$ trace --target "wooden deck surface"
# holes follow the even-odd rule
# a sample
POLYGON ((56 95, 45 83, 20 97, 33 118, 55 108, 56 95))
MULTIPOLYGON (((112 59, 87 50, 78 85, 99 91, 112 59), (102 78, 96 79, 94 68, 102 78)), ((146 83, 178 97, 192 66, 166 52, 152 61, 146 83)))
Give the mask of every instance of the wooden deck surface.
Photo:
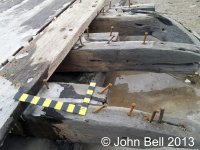
MULTIPOLYGON (((43 80, 49 78, 54 72, 58 66, 63 60, 77 41, 80 35, 82 34, 92 21, 98 14, 104 5, 105 0, 93 1, 85 0, 80 3, 78 1, 74 3, 53 21, 38 35, 29 43, 16 54, 14 58, 7 63, 0 71, 0 100, 1 104, 0 119, 0 142, 3 142, 5 136, 9 131, 11 127, 14 120, 18 119, 19 117, 26 107, 26 106, 18 102, 15 102, 13 98, 15 94, 18 90, 34 95, 39 91, 43 84, 43 80), (75 18, 81 18, 79 19, 73 19, 75 18)), ((37 8, 40 9, 45 6, 48 13, 48 9, 52 11, 59 1, 55 0, 48 0, 44 1, 37 1, 41 3, 40 6, 33 8, 33 10, 37 8)), ((26 20, 21 22, 20 25, 25 24, 29 24, 28 28, 34 29, 40 25, 33 24, 41 20, 43 15, 38 14, 38 18, 33 16, 32 20, 26 20)), ((15 14, 18 13, 16 21, 19 21, 24 18, 22 14, 20 17, 20 11, 22 11, 24 6, 19 10, 19 14, 15 9, 15 14)), ((15 6, 18 7, 27 3, 34 3, 35 1, 29 1, 27 0, 22 2, 18 5, 15 6)), ((34 16, 38 13, 30 13, 32 9, 24 14, 25 16, 29 14, 34 16)), ((12 30, 18 33, 19 26, 16 28, 12 30)), ((8 44, 13 42, 6 41, 7 45, 8 44)), ((9 34, 11 34, 15 32, 9 31, 9 34)), ((7 47, 6 49, 0 51, 7 51, 7 47)), ((46 18, 47 18, 51 15, 48 14, 46 18)), ((15 39, 15 35, 11 35, 15 39)), ((45 11, 42 13, 46 14, 45 11)), ((62 4, 60 7, 64 6, 62 4)), ((15 8, 12 7, 11 10, 15 8)), ((6 55, 3 57, 6 58, 6 55)))
POLYGON ((0 65, 8 60, 12 59, 12 57, 22 46, 26 46, 27 45, 29 40, 41 31, 47 24, 51 22, 51 20, 68 7, 75 0, 8 0, 6 1, 0 1, 0 46, 1 44, 0 51, 0 65))

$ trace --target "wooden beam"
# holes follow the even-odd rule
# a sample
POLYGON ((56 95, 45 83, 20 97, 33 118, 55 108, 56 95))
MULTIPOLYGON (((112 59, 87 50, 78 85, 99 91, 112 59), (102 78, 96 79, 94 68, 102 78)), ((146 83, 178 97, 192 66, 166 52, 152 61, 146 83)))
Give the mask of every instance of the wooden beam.
POLYGON ((24 47, 38 34, 43 31, 45 27, 49 24, 64 11, 76 0, 65 0, 67 1, 59 0, 53 0, 49 1, 49 0, 38 1, 26 0, 28 1, 22 0, 9 1, 11 0, 4 2, 0 2, 0 12, 1 16, 0 33, 1 34, 0 39, 0 46, 1 44, 0 53, 0 68, 6 64, 18 51, 24 47))
POLYGON ((127 0, 111 0, 112 4, 111 2, 111 7, 113 7, 124 6, 125 5, 127 0))
POLYGON ((105 0, 93 1, 89 0, 85 0, 81 2, 78 1, 65 11, 54 21, 39 35, 26 47, 21 50, 15 57, 12 61, 7 64, 0 72, 0 97, 1 107, 2 111, 0 111, 0 134, 0 142, 2 142, 4 137, 5 137, 11 126, 12 121, 8 124, 9 119, 13 117, 17 119, 21 114, 25 108, 20 109, 20 106, 25 106, 13 100, 14 95, 18 92, 19 88, 21 87, 20 91, 27 92, 30 94, 36 94, 41 87, 45 78, 48 80, 53 73, 69 52, 80 36, 100 11, 104 5, 105 0))
MULTIPOLYGON (((128 137, 131 139, 138 139, 142 142, 139 148, 148 148, 143 145, 144 137, 149 137, 153 138, 163 137, 164 139, 168 139, 168 137, 177 137, 186 138, 193 137, 195 141, 195 145, 191 148, 198 148, 200 145, 200 135, 195 131, 199 131, 199 126, 197 123, 195 126, 191 125, 191 120, 183 120, 177 119, 175 124, 169 117, 165 117, 163 121, 171 121, 171 124, 166 122, 162 124, 160 124, 155 121, 150 123, 144 119, 144 115, 150 115, 150 113, 146 113, 141 111, 134 110, 134 115, 131 117, 127 116, 127 113, 131 110, 127 108, 117 107, 113 107, 109 106, 98 113, 91 113, 97 107, 89 106, 88 112, 86 116, 82 117, 71 114, 60 112, 54 113, 56 112, 41 110, 40 108, 36 108, 31 112, 26 112, 23 117, 25 121, 24 122, 24 126, 27 130, 29 135, 51 139, 58 140, 69 140, 73 142, 87 143, 92 144, 101 144, 101 137, 109 137, 112 141, 111 146, 117 139, 118 136, 120 139, 128 137), (183 124, 187 125, 186 126, 186 130, 180 126, 183 124)), ((168 142, 164 142, 165 146, 167 146, 168 142)), ((184 145, 179 146, 184 148, 184 145)), ((189 147, 188 144, 185 148, 189 147)), ((154 119, 157 120, 157 118, 154 119)))
POLYGON ((142 4, 130 5, 130 8, 129 6, 117 7, 113 7, 113 9, 120 9, 124 11, 125 12, 136 12, 140 10, 151 11, 155 11, 155 4, 151 3, 147 4, 142 4))
POLYGON ((129 36, 144 35, 144 32, 148 32, 149 34, 162 41, 170 42, 185 43, 200 45, 200 43, 198 39, 190 32, 180 24, 173 20, 154 12, 145 11, 131 14, 127 14, 122 12, 113 12, 112 10, 112 13, 107 12, 105 15, 100 15, 94 20, 90 26, 91 33, 92 32, 109 32, 110 26, 114 26, 116 32, 119 32, 119 36, 129 36))
POLYGON ((142 41, 124 41, 122 42, 115 42, 108 44, 105 42, 96 42, 88 43, 82 48, 76 50, 72 50, 63 62, 57 71, 66 72, 74 72, 78 71, 82 72, 86 71, 90 72, 101 71, 139 70, 162 72, 170 72, 191 73, 198 70, 198 63, 200 60, 200 47, 195 46, 197 45, 179 43, 155 42, 149 41, 144 45, 142 41))
POLYGON ((115 37, 111 40, 114 41, 118 41, 119 35, 119 33, 117 32, 111 32, 113 33, 109 32, 105 32, 107 33, 89 33, 89 37, 88 34, 85 33, 83 36, 84 37, 86 41, 92 42, 99 41, 109 41, 112 36, 113 36, 115 37))

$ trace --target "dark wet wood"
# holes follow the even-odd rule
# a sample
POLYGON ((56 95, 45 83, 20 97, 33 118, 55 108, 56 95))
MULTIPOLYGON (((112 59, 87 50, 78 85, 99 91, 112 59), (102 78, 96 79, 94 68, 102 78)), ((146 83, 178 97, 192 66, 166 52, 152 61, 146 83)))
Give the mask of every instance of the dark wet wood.
MULTIPOLYGON (((35 108, 33 112, 26 112, 24 115, 24 126, 28 135, 52 139, 57 140, 69 140, 73 142, 77 142, 93 144, 99 144, 102 137, 109 137, 113 143, 117 141, 116 137, 123 138, 128 137, 132 139, 138 139, 142 142, 140 148, 150 148, 148 147, 144 147, 143 143, 144 137, 148 136, 152 138, 164 137, 166 147, 168 137, 195 137, 195 145, 191 148, 196 148, 200 146, 199 143, 199 135, 195 131, 199 130, 199 126, 193 127, 189 130, 185 130, 179 126, 174 125, 166 123, 158 124, 156 121, 151 123, 143 119, 143 118, 146 113, 139 111, 135 110, 132 117, 127 116, 128 108, 116 107, 109 107, 109 106, 98 113, 91 113, 97 107, 89 106, 89 110, 87 114, 84 118, 79 116, 75 116, 72 114, 58 113, 54 113, 49 111, 44 113, 41 109, 35 108)), ((180 124, 184 122, 188 125, 190 125, 189 121, 176 119, 180 124)), ((170 118, 165 118, 165 120, 170 120, 170 118)))
POLYGON ((101 71, 109 71, 132 70, 142 70, 147 71, 168 72, 191 73, 198 70, 198 63, 200 60, 200 47, 191 44, 160 42, 153 42, 149 41, 144 45, 142 41, 125 41, 121 42, 112 42, 110 45, 105 42, 94 42, 85 44, 82 48, 76 50, 72 50, 61 65, 58 70, 62 72, 74 72, 78 71, 82 72, 86 71, 90 72, 101 71))
POLYGON ((181 25, 175 21, 166 17, 162 16, 155 12, 144 11, 136 12, 131 15, 132 14, 126 14, 122 12, 110 12, 109 14, 109 11, 104 15, 100 15, 94 20, 90 26, 91 33, 92 32, 108 32, 110 28, 110 26, 114 26, 115 27, 115 31, 120 33, 118 34, 121 36, 131 36, 144 35, 145 32, 147 32, 154 37, 162 41, 171 42, 184 43, 195 44, 200 45, 199 40, 191 33, 187 30, 181 25))

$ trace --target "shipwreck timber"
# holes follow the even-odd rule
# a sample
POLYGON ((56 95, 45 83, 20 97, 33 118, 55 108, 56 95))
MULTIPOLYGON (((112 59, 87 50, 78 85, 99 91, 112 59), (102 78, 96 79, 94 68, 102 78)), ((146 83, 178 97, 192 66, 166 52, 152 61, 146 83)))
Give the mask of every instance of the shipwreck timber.
MULTIPOLYGON (((43 84, 48 81, 55 71, 60 72, 102 72, 122 70, 138 70, 162 72, 177 72, 186 74, 198 71, 200 58, 200 44, 199 39, 176 22, 168 18, 162 16, 155 12, 155 7, 151 5, 136 7, 118 6, 114 7, 110 7, 106 5, 104 0, 93 1, 85 0, 83 1, 71 1, 65 8, 60 11, 59 15, 54 14, 57 18, 43 25, 36 36, 29 41, 28 45, 13 51, 9 55, 14 52, 12 59, 5 56, 7 61, 2 62, 2 67, 0 73, 0 92, 1 102, 3 103, 0 114, 1 121, 0 128, 0 139, 2 144, 8 133, 12 129, 19 134, 22 134, 58 140, 69 140, 73 142, 94 143, 99 143, 100 139, 105 136, 109 136, 113 142, 116 137, 124 138, 129 137, 141 139, 147 133, 153 138, 174 136, 185 137, 194 137, 196 144, 194 148, 200 147, 199 143, 200 139, 199 134, 200 128, 187 120, 177 120, 178 124, 174 123, 174 119, 166 117, 162 124, 150 123, 144 119, 144 115, 150 115, 150 113, 144 112, 138 110, 134 111, 135 116, 131 118, 127 116, 128 108, 109 107, 98 114, 91 113, 96 107, 106 102, 107 93, 101 95, 97 92, 102 88, 104 81, 102 78, 103 74, 93 73, 97 76, 88 79, 82 84, 79 83, 73 84, 69 74, 69 83, 49 83, 47 90, 43 84), (66 102, 81 104, 84 97, 84 92, 89 87, 85 84, 88 83, 93 79, 98 80, 96 90, 92 98, 87 114, 83 117, 52 109, 20 103, 13 100, 14 95, 19 91, 25 93, 52 98, 66 102), (147 40, 143 41, 145 32, 148 32, 147 40), (57 92, 52 91, 54 87, 61 87, 62 91, 56 88, 57 92), (181 123, 181 122, 188 123, 187 129, 181 123), (22 130, 12 127, 16 127, 21 126, 22 130), (131 41, 136 38, 139 40, 131 41), (101 101, 103 96, 104 101, 101 101)), ((188 146, 181 145, 183 148, 188 146)))

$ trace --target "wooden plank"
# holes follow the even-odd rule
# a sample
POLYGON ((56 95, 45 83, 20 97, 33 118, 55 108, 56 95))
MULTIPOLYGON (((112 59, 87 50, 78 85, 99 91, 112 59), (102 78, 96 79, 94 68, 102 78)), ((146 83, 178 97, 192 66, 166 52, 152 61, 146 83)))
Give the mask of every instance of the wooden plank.
POLYGON ((82 72, 87 71, 91 72, 100 71, 109 71, 132 70, 140 70, 162 72, 179 72, 184 73, 193 72, 198 70, 198 63, 200 60, 200 48, 195 45, 189 44, 180 43, 160 42, 154 42, 150 41, 144 45, 142 41, 125 41, 121 42, 112 42, 110 45, 105 42, 94 42, 88 43, 84 46, 79 49, 73 50, 70 53, 63 62, 57 71, 70 72, 78 71, 82 72))
POLYGON ((148 4, 142 4, 130 5, 130 8, 129 6, 113 7, 113 9, 119 9, 120 11, 120 9, 124 11, 125 12, 138 12, 138 10, 153 11, 155 11, 155 4, 151 3, 146 3, 148 4))
POLYGON ((109 31, 111 26, 115 26, 115 32, 119 32, 119 36, 131 36, 144 35, 144 32, 148 32, 148 33, 161 41, 172 42, 182 43, 186 43, 200 45, 200 43, 198 39, 190 32, 180 24, 173 20, 159 14, 155 12, 144 11, 142 12, 130 14, 124 13, 121 10, 120 12, 116 11, 115 12, 111 11, 110 13, 108 12, 104 15, 100 15, 94 20, 90 26, 91 33, 92 32, 107 32, 109 31))
POLYGON ((57 67, 63 60, 76 42, 80 36, 99 12, 102 8, 104 4, 104 0, 94 1, 89 0, 85 0, 80 3, 76 2, 70 8, 65 11, 54 21, 44 30, 43 34, 38 35, 28 46, 24 48, 16 55, 14 59, 5 66, 0 72, 0 99, 2 111, 0 113, 0 132, 4 132, 4 134, 1 134, 0 141, 1 143, 6 134, 5 133, 9 131, 10 127, 9 125, 5 126, 8 120, 14 116, 17 118, 21 115, 21 112, 25 109, 18 109, 23 105, 13 101, 13 96, 22 86, 21 91, 26 92, 33 95, 37 93, 43 83, 42 84, 43 79, 50 77, 57 67), (78 18, 80 19, 73 19, 78 18))
POLYGON ((113 7, 124 6, 127 0, 111 0, 111 6, 113 7))
POLYGON ((12 1, 8 0, 9 1, 0 1, 0 22, 1 20, 0 29, 0 46, 1 44, 0 53, 0 67, 4 65, 7 61, 9 59, 13 57, 19 49, 27 45, 30 40, 36 35, 43 30, 45 26, 49 24, 54 18, 58 16, 61 12, 65 10, 71 5, 74 0, 45 0, 41 1, 23 0, 16 0, 12 1))
POLYGON ((111 40, 114 41, 118 41, 119 35, 119 33, 117 32, 112 32, 112 34, 109 32, 105 32, 107 33, 89 33, 89 37, 88 38, 88 34, 84 34, 83 37, 84 37, 86 41, 92 42, 97 41, 109 41, 113 35, 115 37, 111 40))
MULTIPOLYGON (((138 36, 121 36, 119 37, 119 41, 143 41, 144 39, 144 35, 140 35, 138 36)), ((148 41, 155 41, 162 42, 160 40, 150 35, 148 35, 148 41)))
POLYGON ((64 142, 60 143, 50 140, 46 139, 43 139, 35 137, 29 137, 16 135, 10 134, 12 135, 8 135, 8 136, 4 143, 1 147, 0 149, 3 150, 29 150, 33 148, 33 147, 38 150, 57 150, 59 148, 61 150, 74 150, 73 145, 73 144, 67 142, 67 140, 64 144, 64 142))
MULTIPOLYGON (((193 137, 195 141, 195 145, 191 148, 196 148, 200 146, 199 143, 200 138, 198 133, 195 131, 199 131, 199 124, 191 125, 191 120, 184 120, 176 119, 176 123, 172 121, 172 124, 166 122, 162 124, 160 124, 155 121, 152 123, 150 123, 143 118, 145 114, 150 114, 144 112, 135 110, 132 117, 127 116, 128 108, 116 107, 109 107, 96 114, 91 112, 97 107, 90 106, 87 115, 83 118, 69 114, 70 115, 60 112, 61 113, 56 113, 48 111, 44 111, 38 108, 28 112, 28 110, 24 115, 25 120, 24 125, 28 131, 28 134, 34 136, 52 139, 57 140, 64 140, 69 139, 73 142, 77 142, 95 144, 100 144, 102 137, 109 137, 113 143, 117 141, 117 137, 122 138, 128 137, 131 139, 138 139, 142 142, 140 148, 146 148, 143 144, 144 137, 149 137, 154 138, 163 137, 167 140, 169 136, 170 137, 193 137), (186 130, 180 126, 185 123, 186 130)), ((172 119, 165 116, 163 121, 168 121, 172 119)), ((158 115, 154 120, 157 120, 158 115)), ((169 143, 167 141, 166 140, 165 144, 169 143)), ((181 147, 184 147, 182 144, 181 147)))

